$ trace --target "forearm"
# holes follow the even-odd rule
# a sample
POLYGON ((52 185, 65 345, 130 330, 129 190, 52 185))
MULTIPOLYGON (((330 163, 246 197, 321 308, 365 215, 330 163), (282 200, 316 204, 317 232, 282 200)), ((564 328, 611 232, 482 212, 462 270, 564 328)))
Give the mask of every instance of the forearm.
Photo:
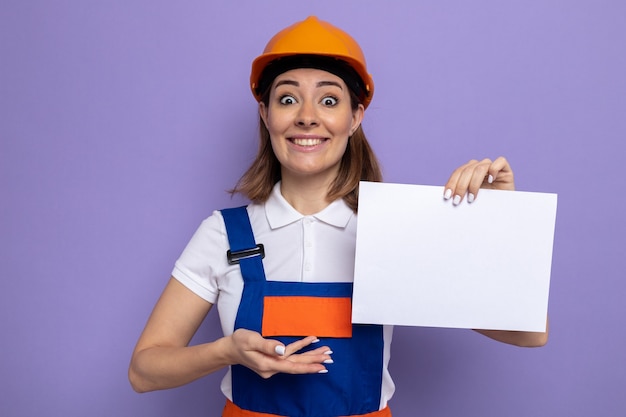
POLYGON ((545 345, 548 341, 549 325, 546 320, 546 332, 531 332, 513 331, 487 330, 475 329, 475 331, 488 337, 501 342, 522 347, 540 347, 545 345))
POLYGON ((546 344, 548 338, 547 333, 541 332, 521 332, 509 331, 487 330, 481 330, 477 329, 476 331, 488 337, 501 342, 522 347, 539 347, 546 344))
POLYGON ((144 392, 172 388, 184 385, 229 365, 226 353, 227 338, 221 338, 214 342, 187 347, 164 347, 158 346, 146 348, 137 352, 133 356, 129 369, 129 380, 134 390, 138 392, 144 392))

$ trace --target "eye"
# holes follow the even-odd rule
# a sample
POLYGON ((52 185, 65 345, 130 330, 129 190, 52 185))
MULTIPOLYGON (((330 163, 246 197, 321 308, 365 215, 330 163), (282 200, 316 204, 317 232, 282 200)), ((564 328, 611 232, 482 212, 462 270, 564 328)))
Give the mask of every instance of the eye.
POLYGON ((335 106, 338 102, 338 101, 335 97, 329 96, 322 98, 322 104, 326 106, 335 106))
POLYGON ((285 95, 281 97, 280 96, 279 102, 284 105, 288 105, 296 103, 296 101, 294 97, 289 95, 285 95))

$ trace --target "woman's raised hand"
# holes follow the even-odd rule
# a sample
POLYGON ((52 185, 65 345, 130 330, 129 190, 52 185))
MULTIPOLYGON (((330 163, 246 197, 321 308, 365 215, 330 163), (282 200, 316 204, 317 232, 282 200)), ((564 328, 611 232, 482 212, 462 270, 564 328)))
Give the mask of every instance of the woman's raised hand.
POLYGON ((477 160, 472 160, 457 168, 451 175, 444 188, 444 200, 452 199, 453 204, 458 205, 467 194, 467 200, 470 204, 474 201, 480 188, 484 188, 506 190, 515 190, 513 172, 507 160, 503 157, 499 157, 493 161, 489 159, 477 160))
POLYGON ((286 346, 276 340, 263 338, 258 332, 238 328, 230 337, 231 345, 228 353, 232 364, 241 364, 252 370, 264 378, 268 378, 277 373, 304 374, 317 373, 323 373, 328 372, 324 364, 332 363, 331 356, 332 352, 327 345, 302 353, 296 353, 319 340, 314 336, 306 337, 286 346))

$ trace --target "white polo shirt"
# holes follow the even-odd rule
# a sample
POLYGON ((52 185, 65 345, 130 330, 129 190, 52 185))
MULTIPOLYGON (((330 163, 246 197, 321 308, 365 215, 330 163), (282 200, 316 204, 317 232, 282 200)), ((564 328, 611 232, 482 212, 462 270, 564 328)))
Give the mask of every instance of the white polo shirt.
MULTIPOLYGON (((289 204, 280 193, 280 181, 274 187, 269 199, 263 204, 250 204, 247 208, 256 242, 264 245, 266 254, 263 264, 267 280, 306 282, 353 282, 357 217, 343 200, 336 200, 319 213, 308 216, 302 215, 289 204)), ((232 334, 243 289, 243 279, 238 265, 228 265, 225 253, 229 247, 224 221, 219 211, 215 211, 212 216, 204 220, 175 264, 172 274, 176 279, 200 297, 217 306, 224 335, 232 334)), ((381 410, 394 393, 394 385, 388 372, 392 326, 384 326, 384 336, 383 381, 381 395, 381 410)), ((230 370, 222 382, 222 391, 232 401, 230 370)))

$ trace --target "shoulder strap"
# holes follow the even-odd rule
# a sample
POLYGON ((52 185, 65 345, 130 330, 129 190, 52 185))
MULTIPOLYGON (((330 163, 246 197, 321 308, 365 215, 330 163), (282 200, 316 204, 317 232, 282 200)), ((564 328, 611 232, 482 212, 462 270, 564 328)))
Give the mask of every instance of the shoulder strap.
POLYGON ((230 249, 226 255, 230 264, 239 264, 245 282, 252 281, 265 281, 265 275, 262 262, 264 255, 264 248, 262 244, 256 244, 254 236, 247 211, 246 206, 233 208, 223 209, 221 213, 225 223, 230 249))

